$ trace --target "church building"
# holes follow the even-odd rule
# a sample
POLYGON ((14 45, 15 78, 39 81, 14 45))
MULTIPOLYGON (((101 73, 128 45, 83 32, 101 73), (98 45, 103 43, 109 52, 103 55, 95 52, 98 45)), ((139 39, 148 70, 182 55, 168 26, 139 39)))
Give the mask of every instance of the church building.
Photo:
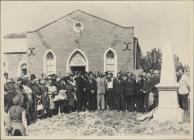
MULTIPOLYGON (((77 10, 35 30, 26 32, 26 36, 21 39, 25 41, 26 49, 18 52, 14 52, 14 48, 12 52, 4 52, 8 69, 9 77, 16 77, 21 76, 27 74, 34 74, 40 77, 42 73, 49 74, 59 73, 63 74, 68 73, 71 71, 91 71, 95 72, 102 71, 102 72, 109 71, 113 72, 115 76, 116 73, 122 71, 122 72, 133 71, 140 68, 140 63, 141 51, 137 37, 134 36, 134 27, 125 27, 85 12, 83 11, 77 10), (12 62, 14 59, 14 63, 12 62)), ((8 41, 15 41, 18 39, 5 39, 8 41)))

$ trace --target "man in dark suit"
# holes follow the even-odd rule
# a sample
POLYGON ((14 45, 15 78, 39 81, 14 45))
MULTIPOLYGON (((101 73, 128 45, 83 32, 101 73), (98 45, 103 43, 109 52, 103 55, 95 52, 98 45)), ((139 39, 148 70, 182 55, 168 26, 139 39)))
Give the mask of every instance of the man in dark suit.
POLYGON ((139 75, 136 83, 136 98, 137 112, 143 112, 144 110, 144 103, 143 88, 144 82, 143 75, 139 75))
POLYGON ((145 77, 144 83, 143 86, 144 100, 144 104, 145 108, 144 109, 145 112, 149 112, 150 111, 149 102, 149 94, 150 92, 152 87, 151 82, 152 84, 151 77, 150 73, 147 73, 145 77))
POLYGON ((117 78, 113 80, 114 97, 115 105, 116 103, 116 108, 119 112, 121 110, 123 111, 125 110, 124 95, 124 79, 122 78, 120 73, 118 73, 117 76, 117 78))
POLYGON ((87 98, 88 108, 90 111, 95 111, 96 109, 96 103, 97 103, 96 99, 97 93, 97 85, 95 79, 94 81, 94 77, 92 73, 91 74, 90 72, 89 77, 86 82, 86 86, 85 84, 87 98))
POLYGON ((81 72, 78 72, 76 79, 75 77, 76 85, 76 90, 77 104, 77 110, 78 112, 82 110, 83 109, 84 95, 85 82, 81 75, 81 72))
POLYGON ((125 100, 127 109, 129 112, 133 112, 135 109, 135 92, 136 80, 133 78, 133 74, 132 73, 128 73, 127 79, 125 79, 125 100))

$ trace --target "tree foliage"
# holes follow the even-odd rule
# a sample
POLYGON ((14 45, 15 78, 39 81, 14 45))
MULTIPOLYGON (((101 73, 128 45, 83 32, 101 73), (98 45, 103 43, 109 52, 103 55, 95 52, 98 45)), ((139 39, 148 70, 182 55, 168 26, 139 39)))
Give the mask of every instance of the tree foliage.
POLYGON ((160 49, 157 49, 156 48, 152 49, 153 50, 147 52, 146 56, 143 56, 141 59, 141 67, 144 71, 148 72, 146 71, 153 70, 160 70, 161 68, 161 58, 162 54, 160 49))
MULTIPOLYGON (((150 49, 152 50, 147 52, 146 56, 142 56, 141 61, 141 68, 146 72, 152 70, 159 70, 161 69, 162 57, 162 51, 160 49, 152 48, 154 49, 150 49)), ((189 66, 187 65, 183 65, 181 61, 180 62, 180 58, 176 55, 174 55, 174 59, 176 70, 177 71, 181 68, 185 68, 189 69, 189 66)))

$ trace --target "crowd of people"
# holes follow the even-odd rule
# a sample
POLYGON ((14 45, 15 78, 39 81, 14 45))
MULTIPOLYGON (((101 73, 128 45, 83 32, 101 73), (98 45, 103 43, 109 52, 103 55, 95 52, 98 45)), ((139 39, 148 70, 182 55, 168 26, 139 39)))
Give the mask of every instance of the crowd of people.
MULTIPOLYGON (((154 86, 159 83, 160 79, 160 75, 159 71, 151 71, 146 73, 144 72, 140 74, 134 74, 129 72, 125 73, 118 72, 115 78, 111 72, 104 72, 106 73, 98 72, 96 75, 92 72, 77 72, 73 73, 63 76, 60 74, 54 74, 47 76, 43 73, 41 78, 37 79, 36 75, 32 74, 28 77, 27 75, 20 77, 16 80, 9 79, 7 74, 5 74, 6 82, 4 86, 4 108, 8 118, 4 120, 7 126, 7 134, 18 135, 24 135, 27 130, 27 126, 35 122, 39 119, 42 119, 50 117, 54 115, 59 115, 72 112, 88 111, 105 110, 111 110, 132 112, 136 111, 141 113, 148 112, 154 108, 158 106, 158 91, 154 86), (21 130, 19 134, 17 134, 17 129, 21 130)), ((181 107, 186 108, 185 100, 185 96, 181 107)))

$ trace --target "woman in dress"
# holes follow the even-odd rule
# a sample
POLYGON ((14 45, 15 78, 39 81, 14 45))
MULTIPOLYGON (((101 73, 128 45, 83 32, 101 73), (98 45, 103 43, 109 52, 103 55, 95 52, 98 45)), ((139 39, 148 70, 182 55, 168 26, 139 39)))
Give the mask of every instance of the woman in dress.
POLYGON ((53 113, 54 113, 55 105, 53 100, 56 94, 57 94, 57 90, 56 85, 55 87, 53 83, 50 79, 48 82, 49 84, 47 88, 48 88, 48 95, 50 100, 49 113, 49 117, 52 117, 53 113))
POLYGON ((67 80, 66 84, 66 88, 67 96, 68 106, 69 112, 73 112, 75 107, 75 100, 76 102, 75 95, 75 81, 74 81, 72 76, 69 76, 71 77, 67 80))
POLYGON ((28 134, 27 124, 26 113, 24 108, 22 107, 23 103, 23 99, 21 95, 19 94, 17 94, 13 99, 13 105, 9 108, 7 117, 7 121, 6 123, 9 134, 15 136, 23 136, 28 134))

